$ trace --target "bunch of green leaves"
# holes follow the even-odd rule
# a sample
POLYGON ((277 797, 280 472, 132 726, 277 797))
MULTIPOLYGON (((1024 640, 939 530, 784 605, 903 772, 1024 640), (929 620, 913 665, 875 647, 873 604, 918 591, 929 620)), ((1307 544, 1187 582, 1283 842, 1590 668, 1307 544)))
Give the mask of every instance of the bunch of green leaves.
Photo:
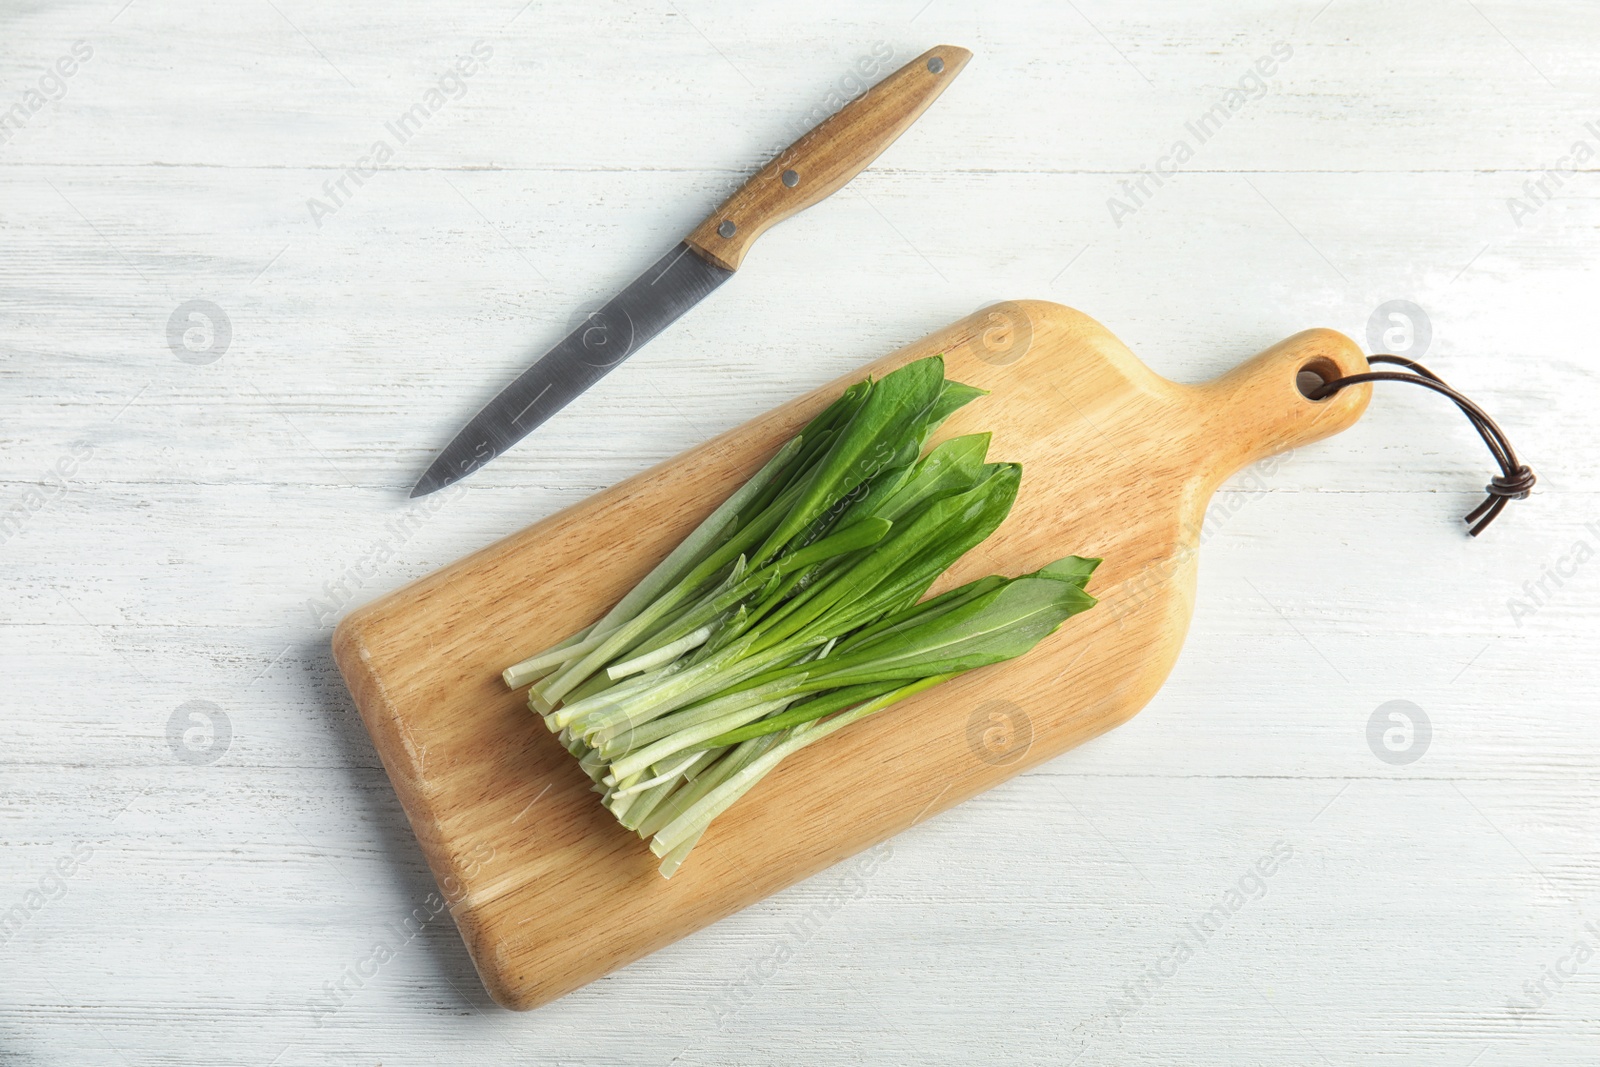
POLYGON ((927 438, 953 412, 984 392, 944 378, 942 358, 930 357, 847 389, 714 512, 604 617, 564 641, 505 670, 508 686, 530 685, 529 702, 593 779, 604 803, 623 825, 648 838, 670 877, 710 822, 788 754, 858 719, 960 673, 1022 655, 1071 615, 1094 605, 1083 586, 1097 561, 1070 557, 1021 578, 986 577, 925 601, 926 591, 947 568, 1001 525, 1021 483, 1018 464, 986 462, 989 434, 955 437, 924 453, 927 438))

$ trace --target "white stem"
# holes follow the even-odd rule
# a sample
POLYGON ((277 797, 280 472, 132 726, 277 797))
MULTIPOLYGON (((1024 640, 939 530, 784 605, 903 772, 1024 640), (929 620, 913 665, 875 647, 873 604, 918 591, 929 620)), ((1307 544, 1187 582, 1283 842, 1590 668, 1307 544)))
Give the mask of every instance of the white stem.
POLYGON ((614 798, 629 795, 652 788, 674 778, 687 771, 691 766, 700 761, 705 753, 695 753, 663 773, 634 785, 621 790, 614 794, 614 798))
POLYGON ((657 856, 665 856, 738 800, 784 758, 803 747, 898 701, 955 676, 955 672, 921 679, 829 718, 795 726, 787 738, 707 793, 659 831, 652 840, 651 849, 657 856))
POLYGON ((673 586, 704 558, 712 554, 722 533, 737 520, 738 514, 763 488, 801 446, 801 437, 792 438, 761 470, 716 509, 700 526, 594 626, 595 633, 605 635, 599 646, 575 663, 570 663, 547 682, 546 699, 557 701, 641 637, 679 602, 673 586))
MULTIPOLYGON (((651 817, 668 797, 689 787, 698 778, 708 773, 708 768, 713 768, 719 756, 728 749, 715 749, 702 754, 706 757, 690 765, 679 777, 650 789, 635 801, 629 810, 627 819, 621 822, 627 830, 638 832, 642 824, 651 817)), ((663 825, 670 817, 670 813, 663 813, 663 817, 652 821, 657 825, 663 825)), ((649 833, 639 833, 642 838, 648 839, 649 833)))
MULTIPOLYGON (((635 794, 631 795, 619 795, 618 787, 612 787, 603 803, 619 821, 625 818, 628 810, 632 806, 635 794)), ((634 784, 634 779, 624 779, 620 786, 624 789, 634 784)))
POLYGON ((610 758, 620 758, 632 751, 672 735, 679 731, 773 699, 790 685, 788 679, 779 679, 758 687, 716 698, 635 726, 624 724, 591 734, 589 744, 600 749, 610 758))
POLYGON ((807 744, 823 731, 823 727, 806 724, 795 728, 789 737, 743 768, 702 797, 655 835, 650 846, 655 855, 665 856, 703 829, 719 814, 734 803, 786 757, 807 744))
POLYGON ((625 701, 606 701, 604 692, 567 706, 556 714, 560 725, 576 724, 580 715, 585 716, 580 729, 590 737, 612 726, 636 726, 662 717, 733 686, 775 665, 792 653, 781 646, 746 657, 751 640, 745 637, 700 663, 679 672, 673 679, 625 701))
POLYGON ((700 645, 709 639, 712 633, 712 626, 703 626, 682 638, 651 652, 608 668, 606 673, 614 681, 669 663, 683 653, 700 645))
POLYGON ((654 602, 642 612, 616 629, 604 633, 598 645, 575 663, 569 663, 553 676, 542 683, 544 696, 553 703, 563 698, 589 678, 592 674, 616 655, 625 651, 639 638, 643 636, 675 605, 665 597, 654 602))
POLYGON ((703 834, 705 828, 703 827, 691 837, 675 848, 664 857, 659 867, 659 871, 663 878, 671 878, 703 834))
POLYGON ((732 774, 767 750, 780 739, 778 734, 769 734, 743 742, 731 749, 712 750, 723 754, 691 781, 675 789, 659 801, 652 811, 640 817, 635 828, 643 838, 651 837, 680 813, 732 774))
POLYGON ((767 485, 794 454, 802 447, 803 441, 797 436, 784 445, 755 475, 731 495, 665 558, 596 625, 597 629, 615 628, 629 621, 698 564, 726 539, 723 535, 747 506, 767 485))
POLYGON ((612 762, 611 773, 620 779, 632 774, 639 773, 649 766, 692 746, 715 737, 720 734, 758 720, 786 706, 792 698, 780 697, 723 715, 676 732, 656 742, 612 762))
POLYGON ((579 764, 581 769, 599 784, 604 785, 600 780, 606 769, 606 762, 596 753, 591 751, 579 758, 579 764))
POLYGON ((534 680, 586 651, 593 646, 590 642, 598 643, 597 626, 592 626, 580 631, 559 644, 543 651, 505 669, 503 679, 509 688, 517 688, 534 680))

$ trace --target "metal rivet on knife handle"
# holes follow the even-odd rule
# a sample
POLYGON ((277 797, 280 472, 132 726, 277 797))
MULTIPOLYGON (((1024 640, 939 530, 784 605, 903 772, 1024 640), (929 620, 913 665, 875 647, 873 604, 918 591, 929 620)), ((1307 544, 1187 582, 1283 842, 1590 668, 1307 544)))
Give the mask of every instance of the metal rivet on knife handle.
POLYGON ((972 53, 962 47, 945 45, 924 52, 887 77, 779 154, 690 234, 684 242, 708 262, 727 270, 737 270, 752 243, 768 228, 835 193, 872 162, 930 106, 971 58, 972 53), (731 234, 723 228, 729 219, 739 220, 731 234))
POLYGON ((733 237, 737 231, 736 225, 730 220, 723 220, 716 230, 719 236, 725 239, 733 237))

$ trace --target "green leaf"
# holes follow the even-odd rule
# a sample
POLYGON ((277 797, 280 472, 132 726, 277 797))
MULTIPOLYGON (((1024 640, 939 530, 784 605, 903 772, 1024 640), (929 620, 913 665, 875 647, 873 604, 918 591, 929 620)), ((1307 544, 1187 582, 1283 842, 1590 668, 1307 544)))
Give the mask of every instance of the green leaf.
POLYGON ((1070 582, 1029 576, 1018 578, 955 609, 826 662, 820 672, 808 672, 808 687, 823 688, 897 679, 909 680, 934 674, 968 670, 1007 660, 1026 653, 1070 616, 1094 606, 1095 599, 1070 582))
POLYGON ((714 737, 704 743, 706 748, 721 747, 779 731, 820 718, 863 701, 874 699, 897 687, 900 683, 883 683, 879 682, 847 687, 824 694, 772 716, 714 737))
POLYGON ((727 540, 741 515, 802 449, 804 437, 796 437, 787 443, 750 479, 730 496, 601 619, 595 628, 603 633, 628 621, 727 540))
POLYGON ((1084 589, 1091 574, 1102 561, 1098 558, 1086 558, 1073 555, 1060 559, 1035 572, 1035 576, 1051 578, 1069 582, 1084 589))
POLYGON ((827 452, 803 478, 797 500, 751 558, 755 564, 765 563, 792 539, 847 494, 874 475, 895 465, 896 454, 902 451, 910 429, 938 397, 944 380, 942 358, 930 357, 901 367, 876 383, 827 452))
POLYGON ((800 454, 800 471, 808 471, 855 415, 875 386, 873 379, 867 378, 847 388, 802 430, 800 436, 806 438, 807 444, 800 454))
POLYGON ((949 611, 1004 585, 1009 579, 994 574, 972 581, 938 596, 912 605, 852 634, 837 650, 839 654, 859 649, 880 637, 918 625, 938 615, 949 611))
POLYGON ((839 635, 920 599, 931 585, 951 564, 987 537, 1005 520, 1015 499, 1021 476, 1021 466, 1013 464, 988 465, 989 476, 970 490, 934 502, 896 526, 905 538, 886 538, 882 551, 873 553, 874 558, 885 557, 893 570, 840 615, 827 621, 839 635), (926 539, 915 536, 928 531, 926 539))
POLYGON ((864 619, 841 626, 827 615, 878 593, 849 616, 853 617, 882 602, 883 609, 906 598, 917 599, 940 572, 999 525, 1013 502, 1020 470, 1008 468, 969 490, 930 504, 911 518, 897 525, 875 549, 835 578, 792 600, 763 624, 761 634, 754 648, 765 649, 797 634, 840 636, 868 620, 864 619), (908 592, 918 582, 924 583, 912 593, 908 592))
POLYGON ((937 446, 915 464, 910 474, 895 491, 869 506, 867 501, 863 502, 865 512, 896 521, 907 512, 941 497, 970 488, 983 478, 984 461, 991 437, 987 432, 950 439, 937 446))
POLYGON ((921 435, 921 440, 925 441, 953 412, 974 400, 989 395, 989 391, 947 379, 944 383, 940 395, 924 417, 921 435))
POLYGON ((883 518, 869 517, 818 541, 803 549, 780 558, 774 565, 775 572, 785 574, 800 570, 833 557, 869 547, 882 540, 892 527, 892 522, 883 518))

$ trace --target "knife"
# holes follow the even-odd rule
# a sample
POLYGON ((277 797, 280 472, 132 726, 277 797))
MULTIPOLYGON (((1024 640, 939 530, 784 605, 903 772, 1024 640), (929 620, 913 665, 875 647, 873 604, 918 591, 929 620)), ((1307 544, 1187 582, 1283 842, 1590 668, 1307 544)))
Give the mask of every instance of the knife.
POLYGON ((947 45, 934 47, 894 72, 800 138, 759 171, 688 236, 596 312, 589 314, 574 330, 484 407, 437 456, 409 494, 414 498, 431 493, 468 476, 519 441, 725 282, 741 265, 750 246, 766 229, 835 193, 872 162, 926 110, 973 55, 968 49, 947 45))

